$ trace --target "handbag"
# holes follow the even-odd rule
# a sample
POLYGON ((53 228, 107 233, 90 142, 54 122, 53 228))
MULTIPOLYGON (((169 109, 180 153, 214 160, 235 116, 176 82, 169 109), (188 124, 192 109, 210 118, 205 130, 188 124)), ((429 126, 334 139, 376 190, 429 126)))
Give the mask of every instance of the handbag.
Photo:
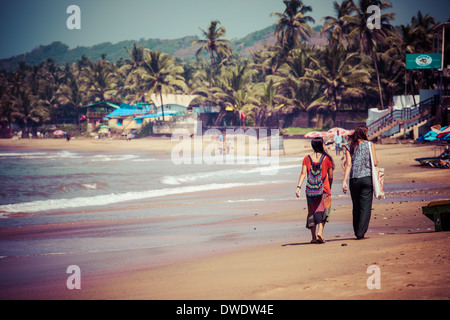
POLYGON ((375 198, 379 200, 386 197, 383 189, 384 181, 384 176, 385 172, 384 168, 376 167, 374 164, 372 150, 372 144, 371 142, 369 147, 370 153, 370 157, 371 161, 372 171, 373 193, 375 198))

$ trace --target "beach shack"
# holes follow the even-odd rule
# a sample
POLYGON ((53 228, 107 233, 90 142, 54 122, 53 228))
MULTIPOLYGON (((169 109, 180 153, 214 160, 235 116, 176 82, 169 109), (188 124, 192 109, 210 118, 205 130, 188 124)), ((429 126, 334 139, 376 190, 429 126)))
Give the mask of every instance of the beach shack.
POLYGON ((119 108, 110 113, 106 115, 105 119, 108 121, 108 125, 112 128, 123 131, 134 129, 140 129, 143 123, 142 118, 136 118, 144 115, 157 114, 157 109, 155 105, 151 103, 138 103, 135 105, 131 105, 122 103, 119 108))
POLYGON ((87 122, 87 131, 92 132, 97 126, 101 125, 104 121, 106 116, 114 110, 121 108, 117 105, 109 102, 104 101, 100 101, 92 104, 81 107, 81 108, 86 110, 85 114, 87 122))

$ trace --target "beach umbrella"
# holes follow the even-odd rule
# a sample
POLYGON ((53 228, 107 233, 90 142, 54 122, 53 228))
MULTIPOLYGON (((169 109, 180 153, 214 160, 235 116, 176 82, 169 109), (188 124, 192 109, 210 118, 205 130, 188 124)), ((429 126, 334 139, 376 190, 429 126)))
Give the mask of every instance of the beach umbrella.
POLYGON ((325 137, 329 136, 327 132, 323 132, 313 131, 308 133, 304 136, 307 138, 324 137, 325 137))
POLYGON ((319 132, 315 131, 313 131, 308 133, 304 136, 307 138, 314 138, 319 136, 319 132))
POLYGON ((339 131, 339 134, 342 136, 346 136, 352 133, 354 131, 344 129, 342 128, 337 127, 333 128, 328 131, 327 130, 328 136, 333 137, 337 134, 337 131, 339 131))
POLYGON ((334 136, 337 132, 338 130, 340 133, 340 134, 345 131, 346 131, 345 129, 337 127, 335 127, 327 131, 328 134, 333 134, 334 136))
POLYGON ((340 135, 345 136, 351 135, 354 131, 355 130, 345 130, 341 133, 340 131, 340 135))
POLYGON ((61 130, 56 130, 56 132, 55 130, 53 134, 56 135, 64 135, 65 132, 61 130))
POLYGON ((109 133, 109 129, 107 128, 101 128, 98 132, 100 134, 104 134, 102 133, 107 134, 109 133))

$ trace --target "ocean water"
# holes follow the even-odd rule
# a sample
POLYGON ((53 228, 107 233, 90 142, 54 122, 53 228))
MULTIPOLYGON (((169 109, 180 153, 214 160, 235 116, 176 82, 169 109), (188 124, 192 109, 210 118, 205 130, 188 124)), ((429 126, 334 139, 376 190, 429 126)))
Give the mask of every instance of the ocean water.
MULTIPOLYGON (((301 167, 302 158, 282 157, 278 159, 239 157, 201 163, 175 164, 170 154, 128 151, 114 152, 89 152, 69 150, 32 150, 20 151, 0 148, 0 234, 5 228, 83 222, 132 221, 128 223, 92 228, 85 228, 73 234, 51 235, 46 237, 5 240, 0 237, 0 257, 23 257, 39 255, 56 255, 89 252, 111 252, 134 249, 159 250, 154 258, 155 262, 168 252, 167 248, 176 248, 174 255, 189 251, 186 247, 195 248, 198 244, 229 248, 238 243, 247 245, 266 244, 276 240, 290 243, 309 238, 309 231, 305 228, 306 202, 304 195, 298 200, 294 194, 301 167), (233 220, 288 210, 299 210, 298 222, 264 222, 248 224, 244 221, 237 223, 233 220)), ((332 206, 351 204, 350 196, 342 194, 340 181, 341 174, 336 172, 332 192, 332 206)), ((351 221, 347 223, 330 223, 327 227, 327 235, 352 234, 351 221)), ((395 201, 395 192, 419 189, 424 186, 410 185, 385 185, 385 190, 393 195, 384 201, 395 201)))
POLYGON ((224 239, 231 241, 267 241, 266 236, 272 233, 275 237, 286 233, 276 223, 261 229, 261 234, 254 232, 256 227, 243 224, 239 227, 227 223, 230 219, 285 210, 298 207, 299 203, 294 194, 301 162, 300 158, 258 159, 247 157, 228 159, 218 159, 207 164, 203 163, 174 164, 170 154, 126 151, 116 152, 89 152, 69 150, 27 150, 20 153, 16 150, 0 149, 0 234, 3 228, 42 225, 87 221, 94 221, 147 219, 145 223, 125 226, 117 226, 85 230, 78 234, 35 239, 7 240, 0 239, 0 257, 13 257, 138 249, 147 249, 208 242, 224 239))
MULTIPOLYGON (((270 184, 292 183, 292 173, 298 171, 299 165, 286 165, 274 162, 235 158, 231 162, 227 160, 210 164, 174 164, 169 155, 155 154, 153 155, 141 152, 111 152, 107 153, 72 151, 55 151, 29 150, 25 152, 14 152, 0 151, 0 177, 1 181, 0 202, 0 214, 4 219, 13 214, 31 214, 48 213, 56 211, 89 208, 148 199, 158 199, 168 196, 254 186, 270 184)), ((300 159, 284 159, 283 162, 297 161, 300 159)))

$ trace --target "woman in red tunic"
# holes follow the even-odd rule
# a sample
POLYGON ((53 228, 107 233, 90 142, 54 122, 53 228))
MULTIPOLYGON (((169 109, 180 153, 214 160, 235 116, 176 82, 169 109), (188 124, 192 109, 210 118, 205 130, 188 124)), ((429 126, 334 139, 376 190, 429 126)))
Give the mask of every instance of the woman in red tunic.
POLYGON ((302 170, 297 187, 296 194, 298 199, 300 196, 301 186, 306 177, 311 174, 312 163, 317 164, 320 162, 322 174, 323 188, 322 194, 317 196, 306 196, 307 199, 308 211, 306 226, 311 231, 312 239, 311 243, 324 243, 323 230, 326 222, 329 222, 331 205, 331 188, 333 180, 333 171, 335 166, 332 158, 325 150, 323 139, 320 137, 313 139, 311 143, 314 152, 303 159, 302 170))

